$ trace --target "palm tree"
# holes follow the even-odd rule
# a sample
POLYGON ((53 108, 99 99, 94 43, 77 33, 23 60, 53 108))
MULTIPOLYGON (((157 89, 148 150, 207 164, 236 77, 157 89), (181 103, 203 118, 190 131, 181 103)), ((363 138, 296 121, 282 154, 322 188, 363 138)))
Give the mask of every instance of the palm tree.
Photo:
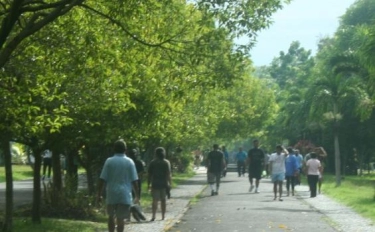
POLYGON ((362 104, 368 97, 367 93, 364 89, 362 79, 351 73, 337 73, 333 71, 326 71, 326 74, 315 80, 313 87, 308 90, 307 97, 311 100, 310 115, 312 118, 320 120, 324 122, 330 122, 332 126, 334 138, 335 167, 336 185, 340 187, 341 181, 341 163, 340 152, 339 137, 340 119, 345 115, 342 115, 344 107, 352 106, 355 114, 360 116, 362 109, 363 111, 362 104))

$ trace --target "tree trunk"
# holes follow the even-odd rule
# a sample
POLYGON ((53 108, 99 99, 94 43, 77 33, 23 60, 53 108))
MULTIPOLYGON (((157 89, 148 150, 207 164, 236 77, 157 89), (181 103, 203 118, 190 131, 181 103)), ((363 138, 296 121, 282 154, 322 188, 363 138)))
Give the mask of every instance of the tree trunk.
POLYGON ((77 159, 78 153, 76 150, 68 150, 66 160, 66 170, 65 187, 66 185, 68 191, 76 192, 78 189, 78 163, 77 159))
POLYGON ((33 152, 35 160, 34 166, 33 181, 33 192, 32 213, 32 222, 35 223, 41 223, 41 180, 40 175, 42 159, 41 155, 42 151, 43 150, 36 147, 33 147, 33 152))
POLYGON ((53 196, 51 199, 51 205, 54 207, 60 207, 61 200, 62 194, 61 195, 62 187, 62 182, 61 171, 60 158, 59 153, 55 150, 53 150, 52 155, 52 169, 53 177, 52 188, 53 196))
POLYGON ((335 131, 334 137, 334 141, 335 159, 335 172, 336 182, 336 186, 340 186, 341 184, 341 162, 339 146, 339 140, 337 131, 335 131))
POLYGON ((5 211, 5 216, 3 224, 3 231, 6 232, 10 232, 12 231, 13 223, 13 219, 12 221, 13 215, 13 187, 12 166, 12 158, 10 146, 10 141, 6 138, 1 141, 4 154, 5 175, 6 177, 6 192, 5 196, 6 200, 5 211))

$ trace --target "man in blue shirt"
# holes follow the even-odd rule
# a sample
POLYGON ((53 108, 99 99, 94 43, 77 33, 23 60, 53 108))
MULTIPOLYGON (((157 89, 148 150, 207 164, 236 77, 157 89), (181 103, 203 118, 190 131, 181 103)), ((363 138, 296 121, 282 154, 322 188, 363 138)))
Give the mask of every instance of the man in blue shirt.
POLYGON ((245 176, 245 162, 247 157, 247 153, 245 151, 244 152, 242 147, 239 147, 239 151, 236 155, 237 166, 238 176, 240 177, 241 175, 245 176))
POLYGON ((296 157, 294 153, 294 151, 291 147, 287 149, 289 154, 288 155, 286 158, 285 163, 285 167, 286 171, 285 174, 286 180, 287 196, 289 196, 290 192, 290 187, 291 189, 293 197, 294 195, 294 189, 295 185, 296 177, 299 171, 298 168, 298 162, 296 157))
POLYGON ((303 172, 302 171, 303 165, 303 161, 304 159, 302 155, 300 154, 298 149, 296 149, 295 152, 296 160, 297 158, 299 172, 296 179, 296 185, 300 185, 301 183, 301 176, 303 172))
POLYGON ((138 187, 138 178, 135 165, 133 161, 125 155, 126 147, 126 143, 122 140, 117 140, 114 145, 114 155, 106 160, 101 173, 100 177, 98 197, 98 201, 101 201, 104 186, 106 186, 106 199, 108 218, 108 228, 109 232, 115 232, 115 217, 117 224, 117 231, 120 232, 124 231, 124 219, 130 217, 130 207, 133 203, 132 194, 132 187, 134 188, 135 196, 134 203, 139 204, 138 187))

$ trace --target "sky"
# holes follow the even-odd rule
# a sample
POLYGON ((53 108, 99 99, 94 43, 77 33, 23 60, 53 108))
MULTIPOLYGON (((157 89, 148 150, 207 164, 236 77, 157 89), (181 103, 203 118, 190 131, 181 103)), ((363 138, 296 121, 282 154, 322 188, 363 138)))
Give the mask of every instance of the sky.
POLYGON ((317 44, 320 38, 327 36, 332 36, 338 27, 340 17, 345 13, 347 8, 351 6, 356 0, 294 0, 288 5, 284 6, 284 8, 275 13, 272 18, 274 22, 269 28, 262 31, 258 34, 257 43, 250 54, 255 66, 269 65, 273 59, 279 55, 280 51, 287 51, 290 45, 294 41, 300 41, 302 47, 315 53, 317 48, 317 44))

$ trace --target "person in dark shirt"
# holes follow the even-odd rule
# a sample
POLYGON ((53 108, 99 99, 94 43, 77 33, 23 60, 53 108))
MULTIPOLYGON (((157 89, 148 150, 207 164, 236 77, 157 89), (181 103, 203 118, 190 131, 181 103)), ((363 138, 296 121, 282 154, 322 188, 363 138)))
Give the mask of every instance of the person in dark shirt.
POLYGON ((259 184, 265 164, 265 158, 266 158, 265 154, 263 150, 259 148, 259 140, 255 139, 257 140, 253 140, 253 148, 248 151, 247 160, 248 169, 249 173, 249 177, 250 187, 249 192, 252 192, 254 188, 253 181, 254 178, 255 180, 255 193, 259 193, 259 184))
POLYGON ((153 201, 152 204, 152 217, 151 221, 154 221, 159 200, 161 203, 161 207, 162 219, 163 221, 165 217, 166 207, 166 194, 168 187, 170 190, 172 180, 171 175, 171 170, 170 163, 165 157, 165 150, 162 146, 155 149, 155 158, 150 163, 148 170, 148 187, 151 192, 153 201))
POLYGON ((222 171, 225 167, 226 166, 223 152, 219 150, 219 146, 218 144, 214 144, 213 146, 213 150, 209 152, 208 156, 207 157, 207 179, 211 189, 211 196, 216 195, 218 195, 218 192, 220 184, 221 175, 222 171), (216 190, 214 189, 214 185, 216 182, 216 190))
MULTIPOLYGON (((137 150, 135 149, 131 149, 128 155, 133 161, 135 164, 136 169, 138 176, 138 193, 139 199, 141 198, 141 194, 142 178, 144 171, 145 171, 144 168, 143 162, 136 157, 137 155, 137 150)), ((135 194, 136 193, 132 192, 133 197, 134 199, 135 194)))

